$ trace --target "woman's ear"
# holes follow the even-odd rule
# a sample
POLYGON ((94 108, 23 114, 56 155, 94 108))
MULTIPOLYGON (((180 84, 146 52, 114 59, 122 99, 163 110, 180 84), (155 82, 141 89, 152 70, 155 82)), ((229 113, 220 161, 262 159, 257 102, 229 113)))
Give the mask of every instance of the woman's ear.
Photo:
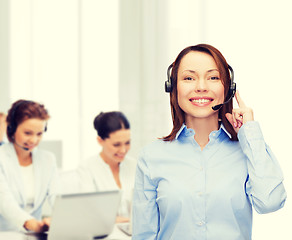
POLYGON ((97 142, 101 145, 103 145, 103 141, 105 141, 99 136, 97 136, 97 142))

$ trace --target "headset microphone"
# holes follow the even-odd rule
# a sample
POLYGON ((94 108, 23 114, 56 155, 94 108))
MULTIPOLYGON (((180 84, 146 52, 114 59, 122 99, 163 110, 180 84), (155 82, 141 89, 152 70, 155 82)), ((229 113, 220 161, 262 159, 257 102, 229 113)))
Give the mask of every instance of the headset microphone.
POLYGON ((212 106, 212 109, 215 111, 219 110, 222 106, 230 101, 234 96, 235 95, 231 95, 228 100, 222 103, 223 104, 217 104, 219 105, 212 106))
POLYGON ((229 64, 228 67, 229 71, 230 69, 231 81, 227 96, 229 96, 229 98, 221 104, 219 104, 211 107, 215 111, 219 110, 222 106, 230 101, 234 96, 236 92, 236 83, 234 81, 234 72, 231 66, 229 64))
POLYGON ((23 149, 26 151, 30 150, 29 149, 29 148, 22 146, 18 144, 14 141, 14 144, 23 149))

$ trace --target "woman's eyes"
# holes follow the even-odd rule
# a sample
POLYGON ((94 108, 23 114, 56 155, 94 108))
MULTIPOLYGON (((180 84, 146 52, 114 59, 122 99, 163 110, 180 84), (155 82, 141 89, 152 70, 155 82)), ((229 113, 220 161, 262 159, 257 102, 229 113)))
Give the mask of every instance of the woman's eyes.
POLYGON ((220 78, 216 76, 212 76, 214 77, 210 77, 210 80, 219 80, 220 78))
MULTIPOLYGON (((115 147, 119 147, 123 144, 121 143, 116 143, 112 145, 115 147)), ((130 145, 130 141, 129 141, 124 144, 126 145, 130 145)))
MULTIPOLYGON (((220 80, 220 78, 216 76, 212 76, 207 78, 209 80, 220 80)), ((184 80, 189 80, 187 81, 196 80, 192 77, 185 77, 184 80)))
MULTIPOLYGON (((25 132, 24 131, 25 135, 30 136, 34 134, 31 132, 25 132)), ((37 132, 37 136, 42 136, 43 132, 39 132, 38 134, 37 132)))

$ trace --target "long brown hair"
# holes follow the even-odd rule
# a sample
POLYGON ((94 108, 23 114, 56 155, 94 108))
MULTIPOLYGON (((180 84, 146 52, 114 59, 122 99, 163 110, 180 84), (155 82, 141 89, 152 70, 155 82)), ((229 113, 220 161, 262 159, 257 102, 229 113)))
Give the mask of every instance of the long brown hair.
MULTIPOLYGON (((170 94, 170 101, 172 118, 173 124, 173 128, 170 134, 162 138, 165 141, 171 141, 175 139, 177 133, 185 121, 185 115, 184 111, 180 108, 178 104, 177 93, 177 79, 178 69, 182 59, 185 55, 192 51, 196 51, 206 53, 212 56, 218 68, 220 74, 220 78, 224 87, 224 95, 226 99, 231 81, 227 62, 219 50, 210 45, 206 44, 197 44, 199 45, 191 46, 187 47, 180 52, 172 66, 171 78, 172 84, 172 90, 170 94)), ((229 122, 225 116, 226 113, 231 113, 233 108, 232 100, 223 105, 219 111, 219 118, 226 129, 231 135, 231 140, 238 141, 237 135, 232 126, 229 122)))

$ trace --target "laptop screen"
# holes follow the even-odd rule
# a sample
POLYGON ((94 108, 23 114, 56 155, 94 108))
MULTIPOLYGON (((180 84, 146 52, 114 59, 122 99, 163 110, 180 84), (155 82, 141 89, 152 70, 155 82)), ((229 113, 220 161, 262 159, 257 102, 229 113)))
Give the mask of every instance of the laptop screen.
POLYGON ((121 198, 121 193, 118 189, 114 191, 109 191, 86 193, 63 195, 57 196, 53 209, 50 229, 48 235, 48 240, 68 239, 72 240, 76 239, 92 239, 109 235, 112 231, 115 223, 117 213, 121 198))

